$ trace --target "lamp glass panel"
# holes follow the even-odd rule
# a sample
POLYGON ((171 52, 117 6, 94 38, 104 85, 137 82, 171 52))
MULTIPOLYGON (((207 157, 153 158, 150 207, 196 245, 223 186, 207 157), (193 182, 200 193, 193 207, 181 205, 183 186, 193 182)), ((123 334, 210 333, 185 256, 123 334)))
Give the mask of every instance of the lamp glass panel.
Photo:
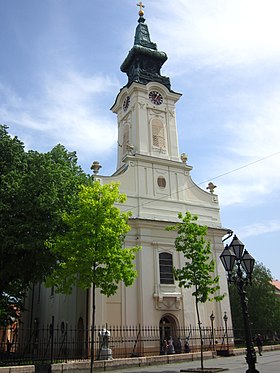
POLYGON ((236 235, 235 235, 229 247, 232 249, 235 255, 237 260, 241 260, 243 254, 244 248, 244 244, 238 239, 236 235))
POLYGON ((231 273, 233 269, 236 257, 236 256, 230 249, 227 245, 220 256, 220 258, 224 267, 227 272, 231 273))
POLYGON ((251 276, 252 273, 254 268, 255 260, 248 252, 249 251, 245 250, 244 255, 243 255, 241 260, 241 264, 247 275, 251 276))

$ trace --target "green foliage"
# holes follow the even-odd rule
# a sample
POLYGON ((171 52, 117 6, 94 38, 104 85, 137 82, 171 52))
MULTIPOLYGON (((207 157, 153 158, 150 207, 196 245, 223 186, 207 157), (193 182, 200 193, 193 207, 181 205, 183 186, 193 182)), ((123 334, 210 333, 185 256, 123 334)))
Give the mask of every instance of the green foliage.
MULTIPOLYGON (((275 289, 271 282, 272 278, 271 272, 261 263, 256 263, 254 269, 252 276, 252 284, 247 286, 246 289, 248 300, 248 304, 250 319, 253 329, 280 332, 280 298, 275 295, 275 289)), ((238 329, 242 329, 244 328, 239 295, 235 284, 230 284, 229 288, 230 300, 233 324, 234 328, 238 329)))
POLYGON ((0 298, 8 296, 14 299, 19 299, 32 282, 42 281, 52 270, 56 264, 56 258, 43 243, 47 240, 66 229, 61 217, 62 211, 70 211, 77 194, 79 185, 87 182, 87 177, 78 165, 75 153, 68 152, 62 145, 58 145, 48 153, 41 153, 34 151, 25 152, 23 143, 16 137, 12 137, 8 134, 6 126, 0 126, 0 256, 0 298))
POLYGON ((136 271, 133 262, 139 247, 129 248, 123 248, 124 238, 130 229, 128 223, 129 213, 121 213, 114 203, 124 203, 126 198, 124 194, 120 194, 118 184, 114 183, 102 185, 97 181, 87 186, 81 186, 75 206, 74 212, 63 214, 63 220, 68 228, 67 232, 58 236, 53 240, 48 241, 47 245, 53 254, 59 258, 59 266, 50 276, 47 281, 47 286, 56 286, 56 292, 71 293, 72 286, 76 285, 84 289, 90 288, 92 284, 101 289, 102 293, 108 296, 112 295, 117 291, 118 283, 122 280, 127 287, 132 284, 136 276, 136 271))
POLYGON ((185 260, 184 266, 181 268, 174 268, 174 275, 176 280, 179 281, 179 287, 192 288, 195 290, 191 293, 195 297, 196 311, 198 324, 200 335, 200 352, 201 368, 203 371, 203 340, 198 303, 204 303, 207 301, 220 301, 224 297, 216 294, 219 289, 219 276, 213 277, 215 267, 215 263, 213 259, 211 259, 211 249, 210 242, 206 242, 205 237, 207 233, 207 227, 198 225, 197 222, 198 218, 187 211, 184 217, 181 212, 177 216, 183 221, 174 227, 168 227, 167 230, 177 230, 178 235, 175 240, 175 246, 177 251, 183 253, 185 260))
POLYGON ((176 250, 183 253, 186 260, 184 266, 185 267, 174 269, 175 278, 179 281, 179 286, 182 287, 189 288, 194 287, 194 290, 192 294, 196 299, 196 301, 204 303, 209 300, 221 300, 224 296, 214 295, 219 289, 219 280, 218 276, 214 277, 211 275, 214 273, 215 263, 213 259, 210 259, 211 255, 211 250, 210 243, 205 241, 205 237, 207 233, 207 227, 198 225, 197 222, 197 216, 193 216, 187 211, 184 217, 181 213, 177 216, 183 221, 174 227, 168 227, 169 230, 176 229, 178 233, 175 243, 176 250))

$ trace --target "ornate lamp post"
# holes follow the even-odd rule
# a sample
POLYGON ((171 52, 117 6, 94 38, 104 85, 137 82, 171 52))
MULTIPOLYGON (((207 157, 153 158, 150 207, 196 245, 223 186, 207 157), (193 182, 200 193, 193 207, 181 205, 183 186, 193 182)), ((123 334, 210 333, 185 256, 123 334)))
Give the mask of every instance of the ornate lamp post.
POLYGON ((213 310, 210 316, 211 326, 211 332, 212 348, 214 352, 215 349, 215 345, 214 330, 214 321, 215 317, 213 313, 213 310))
POLYGON ((250 325, 248 309, 248 302, 245 289, 248 283, 251 283, 251 278, 254 266, 255 260, 248 252, 246 249, 244 252, 244 245, 235 235, 230 245, 227 245, 220 256, 223 265, 228 274, 228 281, 236 284, 240 298, 242 309, 244 324, 246 344, 246 359, 248 366, 246 373, 259 373, 255 366, 256 362, 256 354, 254 349, 252 335, 250 325), (233 270, 236 265, 237 269, 233 276, 233 270))

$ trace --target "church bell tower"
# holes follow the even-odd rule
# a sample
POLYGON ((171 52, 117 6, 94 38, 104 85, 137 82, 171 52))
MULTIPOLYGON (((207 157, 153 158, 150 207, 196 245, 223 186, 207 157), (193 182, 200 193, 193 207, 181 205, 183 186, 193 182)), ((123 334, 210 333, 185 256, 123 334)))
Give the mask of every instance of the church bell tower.
POLYGON ((156 44, 151 41, 149 31, 145 21, 142 1, 137 5, 140 6, 138 25, 135 33, 134 44, 121 66, 121 71, 126 73, 128 78, 128 82, 121 90, 111 110, 118 115, 118 152, 117 169, 121 168, 127 155, 137 154, 152 157, 156 157, 168 160, 179 161, 179 156, 176 121, 175 110, 175 105, 181 95, 171 90, 170 78, 161 75, 160 69, 167 59, 166 53, 158 50, 156 44))

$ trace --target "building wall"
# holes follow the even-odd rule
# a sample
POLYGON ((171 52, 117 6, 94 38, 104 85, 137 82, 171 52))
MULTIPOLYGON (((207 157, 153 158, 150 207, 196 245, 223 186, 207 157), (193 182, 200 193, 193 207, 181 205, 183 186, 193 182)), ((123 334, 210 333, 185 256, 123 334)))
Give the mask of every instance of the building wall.
MULTIPOLYGON (((96 325, 150 325, 155 326, 164 325, 165 319, 178 327, 198 326, 192 289, 180 289, 177 284, 160 284, 159 275, 159 253, 164 252, 172 253, 174 266, 181 266, 185 263, 182 254, 174 250, 175 232, 165 230, 166 226, 178 223, 178 213, 187 211, 198 216, 198 223, 208 227, 208 238, 211 243, 213 257, 216 262, 216 275, 220 276, 220 294, 228 293, 226 277, 219 258, 223 249, 222 238, 227 232, 221 225, 218 195, 201 190, 192 180, 190 174, 192 168, 179 154, 175 113, 175 104, 181 95, 170 91, 159 83, 150 83, 145 86, 133 82, 130 88, 122 88, 112 109, 118 116, 119 137, 118 168, 114 175, 109 177, 97 175, 96 179, 102 184, 113 182, 120 182, 120 191, 127 195, 127 204, 118 206, 124 211, 130 210, 132 214, 130 221, 131 230, 125 239, 125 246, 129 247, 139 245, 143 248, 136 256, 136 265, 138 276, 132 287, 126 288, 121 284, 116 295, 106 298, 97 291, 96 302, 96 325), (161 149, 153 145, 153 118, 159 118, 164 126, 165 146, 161 149), (164 99, 160 108, 153 106, 149 101, 149 93, 151 89, 160 91, 164 99), (129 94, 131 99, 130 106, 123 112, 123 101, 129 94)), ((92 291, 87 293, 75 288, 71 296, 52 295, 50 290, 36 285, 32 299, 32 293, 27 301, 32 315, 27 322, 32 323, 37 317, 41 324, 49 324, 54 316, 55 324, 66 323, 75 327, 82 318, 85 327, 90 328, 92 324, 92 291)), ((227 295, 221 303, 208 302, 199 306, 202 324, 210 327, 210 315, 213 311, 215 318, 215 326, 223 326, 223 314, 227 312, 229 329, 231 325, 229 300, 227 295)))

